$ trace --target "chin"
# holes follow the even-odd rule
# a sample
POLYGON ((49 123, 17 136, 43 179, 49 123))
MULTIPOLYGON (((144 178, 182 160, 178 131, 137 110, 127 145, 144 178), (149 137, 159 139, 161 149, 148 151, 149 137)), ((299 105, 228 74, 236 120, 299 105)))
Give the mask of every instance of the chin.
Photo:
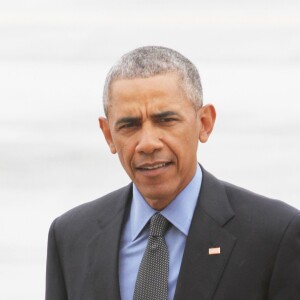
POLYGON ((155 187, 152 187, 150 191, 149 189, 143 191, 142 189, 141 192, 144 198, 149 199, 150 199, 155 202, 159 203, 160 202, 165 202, 165 201, 169 202, 170 197, 172 199, 174 198, 170 195, 174 195, 174 191, 167 190, 161 191, 155 187))

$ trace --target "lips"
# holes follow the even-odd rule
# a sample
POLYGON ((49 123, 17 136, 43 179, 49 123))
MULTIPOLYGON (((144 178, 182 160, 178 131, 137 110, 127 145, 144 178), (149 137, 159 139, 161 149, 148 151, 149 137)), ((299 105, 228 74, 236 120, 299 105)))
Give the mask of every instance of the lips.
POLYGON ((158 169, 165 167, 170 164, 172 163, 170 162, 160 162, 158 163, 144 164, 137 167, 138 170, 142 170, 146 171, 158 169))

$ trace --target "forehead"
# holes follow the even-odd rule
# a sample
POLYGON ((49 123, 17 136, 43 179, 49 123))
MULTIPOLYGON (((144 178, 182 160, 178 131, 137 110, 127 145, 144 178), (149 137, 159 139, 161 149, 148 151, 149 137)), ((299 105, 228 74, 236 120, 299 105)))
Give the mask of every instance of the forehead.
POLYGON ((141 108, 142 106, 161 108, 177 105, 181 105, 188 100, 181 86, 181 81, 179 76, 175 73, 169 73, 146 78, 122 79, 112 82, 110 90, 110 99, 109 110, 112 112, 120 111, 120 109, 128 111, 128 110, 141 108))

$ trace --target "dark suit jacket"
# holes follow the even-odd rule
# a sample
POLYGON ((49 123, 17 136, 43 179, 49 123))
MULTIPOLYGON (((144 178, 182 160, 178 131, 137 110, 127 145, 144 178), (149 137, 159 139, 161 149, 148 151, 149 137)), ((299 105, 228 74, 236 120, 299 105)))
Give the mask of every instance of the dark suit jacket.
MULTIPOLYGON (((225 300, 300 300, 300 218, 299 211, 281 202, 268 199, 219 180, 204 170, 202 186, 187 240, 175 295, 176 300, 204 299, 225 300), (209 255, 208 248, 221 247, 221 255, 209 255)), ((132 185, 130 184, 99 199, 82 205, 71 210, 55 220, 50 228, 48 244, 46 300, 111 300, 120 299, 118 280, 118 263, 119 243, 124 217, 129 206, 132 195, 132 185)))

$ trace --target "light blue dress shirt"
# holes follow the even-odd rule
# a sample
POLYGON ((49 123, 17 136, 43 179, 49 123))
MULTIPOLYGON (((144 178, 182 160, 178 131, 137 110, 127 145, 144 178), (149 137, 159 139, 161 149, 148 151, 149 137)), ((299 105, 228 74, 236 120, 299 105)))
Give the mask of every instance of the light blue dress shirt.
MULTIPOLYGON (((145 226, 151 218, 157 211, 150 207, 139 192, 135 185, 133 185, 133 199, 128 217, 125 221, 123 232, 121 237, 119 257, 119 278, 121 297, 122 300, 132 300, 134 292, 135 284, 140 264, 147 244, 149 233, 149 226, 145 226)), ((187 237, 197 201, 201 186, 202 176, 201 168, 197 165, 196 173, 192 180, 185 188, 165 209, 160 212, 172 225, 165 235, 165 239, 169 252, 169 267, 168 290, 168 300, 172 300, 174 297, 177 281, 187 237)))

